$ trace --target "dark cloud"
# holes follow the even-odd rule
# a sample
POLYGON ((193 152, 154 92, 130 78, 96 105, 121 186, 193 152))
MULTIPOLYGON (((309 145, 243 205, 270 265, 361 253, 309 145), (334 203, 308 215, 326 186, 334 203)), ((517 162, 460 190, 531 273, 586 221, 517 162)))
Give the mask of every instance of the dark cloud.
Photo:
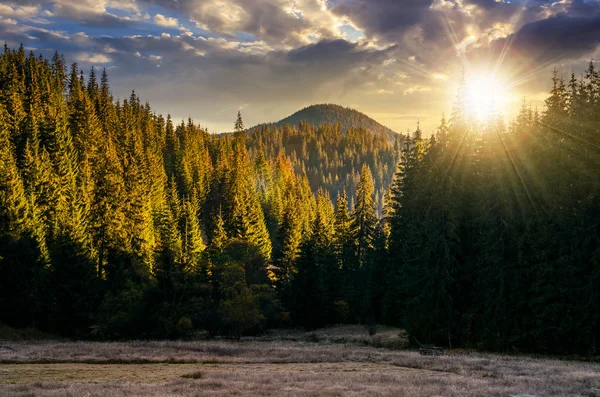
POLYGON ((470 11, 474 16, 470 22, 475 23, 482 30, 490 29, 496 24, 522 24, 530 22, 536 19, 536 15, 541 11, 541 6, 546 4, 546 1, 541 2, 531 1, 524 3, 517 1, 508 2, 492 0, 465 0, 463 4, 465 8, 474 5, 475 9, 470 11))
POLYGON ((74 15, 71 13, 55 13, 59 16, 72 19, 79 19, 82 25, 86 26, 95 27, 99 27, 108 29, 117 28, 129 28, 134 26, 136 22, 107 13, 101 14, 95 14, 91 13, 87 14, 78 14, 74 15))
POLYGON ((600 16, 600 1, 573 0, 569 5, 567 13, 571 16, 582 17, 600 16))
POLYGON ((1 2, 11 6, 38 6, 47 2, 49 2, 49 0, 5 0, 1 2))
POLYGON ((368 59, 371 62, 380 62, 394 47, 387 48, 386 50, 370 50, 364 46, 341 39, 334 40, 324 40, 317 43, 308 45, 290 51, 285 55, 289 61, 294 62, 317 64, 329 63, 333 64, 354 62, 359 63, 368 59))
POLYGON ((398 41, 408 29, 421 23, 428 12, 428 11, 434 0, 341 0, 338 4, 333 7, 333 12, 338 15, 348 17, 358 26, 372 36, 379 37, 391 42, 398 41))
POLYGON ((238 0, 236 3, 246 11, 247 18, 242 25, 242 30, 258 37, 263 37, 274 40, 285 40, 291 32, 300 32, 309 27, 307 22, 284 12, 280 4, 276 4, 263 0, 238 0))
POLYGON ((498 53, 506 45, 507 41, 511 44, 508 58, 525 59, 531 63, 543 63, 551 61, 556 62, 566 59, 573 59, 585 56, 590 56, 600 44, 600 15, 585 17, 574 17, 564 14, 559 15, 526 24, 519 31, 505 39, 495 41, 492 45, 498 53))
MULTIPOLYGON (((298 46, 303 44, 301 33, 312 27, 308 19, 299 17, 286 11, 284 6, 289 6, 289 2, 278 0, 230 0, 224 3, 216 0, 140 0, 146 3, 159 6, 177 12, 186 16, 208 31, 230 37, 242 32, 251 34, 270 43, 284 43, 298 46)), ((317 29, 323 31, 322 26, 317 29)), ((315 0, 310 1, 316 4, 315 0)))
POLYGON ((0 38, 10 46, 16 47, 23 43, 27 43, 33 37, 24 31, 13 24, 6 21, 7 20, 0 19, 0 38))

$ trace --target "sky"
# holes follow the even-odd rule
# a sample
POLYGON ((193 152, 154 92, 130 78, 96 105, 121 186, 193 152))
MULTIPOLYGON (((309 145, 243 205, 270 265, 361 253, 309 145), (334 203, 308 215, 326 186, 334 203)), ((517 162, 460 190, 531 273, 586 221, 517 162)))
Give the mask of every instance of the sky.
POLYGON ((231 131, 238 109, 242 111, 246 126, 279 120, 308 105, 319 103, 333 103, 358 109, 398 132, 413 130, 418 121, 425 132, 433 132, 443 113, 450 114, 462 70, 471 75, 492 74, 506 90, 507 99, 502 111, 508 120, 524 100, 542 108, 550 86, 551 71, 556 68, 567 79, 573 70, 578 76, 591 60, 600 57, 600 0, 303 0, 0 0, 0 39, 15 48, 22 43, 26 48, 50 56, 56 50, 64 54, 68 62, 76 62, 86 73, 92 67, 107 69, 114 98, 127 98, 133 90, 159 114, 170 113, 175 120, 191 118, 212 132, 231 131))

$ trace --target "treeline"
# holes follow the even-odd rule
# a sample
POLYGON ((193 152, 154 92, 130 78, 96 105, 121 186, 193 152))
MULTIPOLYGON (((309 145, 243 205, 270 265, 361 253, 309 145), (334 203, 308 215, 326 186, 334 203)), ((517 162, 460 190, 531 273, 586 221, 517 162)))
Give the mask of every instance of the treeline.
POLYGON ((216 138, 191 122, 177 124, 156 114, 134 94, 121 102, 112 100, 106 72, 98 77, 93 69, 86 78, 74 64, 69 72, 58 53, 50 60, 6 48, 0 60, 0 319, 13 326, 32 326, 70 336, 110 338, 177 337, 199 330, 238 337, 272 327, 301 326, 310 329, 334 323, 392 324, 405 327, 416 341, 494 350, 595 353, 600 331, 600 155, 600 77, 591 64, 585 77, 565 84, 557 75, 543 115, 527 106, 507 129, 496 119, 485 127, 468 124, 460 96, 450 122, 443 120, 436 134, 426 139, 418 128, 410 139, 399 139, 395 149, 386 147, 379 137, 364 130, 341 131, 337 126, 261 127, 246 134, 240 114, 233 134, 216 138), (400 152, 402 156, 390 186, 383 164, 400 152), (361 173, 344 182, 344 172, 360 165, 361 173), (375 195, 384 203, 377 209, 375 195))

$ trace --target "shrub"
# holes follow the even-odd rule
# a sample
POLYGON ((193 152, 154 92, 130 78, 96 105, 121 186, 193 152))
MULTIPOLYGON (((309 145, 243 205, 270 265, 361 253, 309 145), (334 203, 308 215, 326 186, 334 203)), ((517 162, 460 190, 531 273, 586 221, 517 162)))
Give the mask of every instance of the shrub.
POLYGON ((244 282, 239 282, 236 286, 234 294, 230 298, 223 301, 221 306, 222 310, 222 316, 224 324, 230 329, 231 333, 236 339, 240 339, 241 335, 246 329, 254 327, 264 318, 260 312, 258 302, 251 290, 244 282))
POLYGON ((129 281, 122 290, 108 292, 105 296, 99 308, 95 330, 96 336, 111 338, 131 338, 138 337, 143 333, 145 324, 146 314, 146 298, 147 288, 143 285, 129 281))
POLYGON ((176 329, 179 334, 183 336, 188 335, 192 331, 193 327, 192 321, 187 317, 183 316, 179 320, 176 325, 176 329))
POLYGON ((346 323, 350 312, 349 304, 343 300, 336 300, 333 304, 333 317, 332 322, 337 324, 341 324, 346 323))

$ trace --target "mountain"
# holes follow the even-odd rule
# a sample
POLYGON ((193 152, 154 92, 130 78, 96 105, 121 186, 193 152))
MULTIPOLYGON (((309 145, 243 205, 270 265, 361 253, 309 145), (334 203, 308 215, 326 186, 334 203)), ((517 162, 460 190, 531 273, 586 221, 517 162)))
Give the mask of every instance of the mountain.
MULTIPOLYGON (((317 104, 305 108, 277 122, 260 124, 247 130, 246 145, 253 159, 259 157, 259 150, 265 158, 275 159, 281 154, 288 157, 295 173, 299 177, 306 177, 311 190, 315 193, 322 187, 334 201, 343 190, 352 206, 355 199, 358 180, 363 165, 368 165, 373 177, 375 206, 380 216, 383 211, 385 194, 392 181, 399 159, 399 147, 403 147, 406 137, 382 125, 362 112, 333 104, 317 104)), ((233 132, 212 135, 219 138, 234 134, 233 132)))
POLYGON ((281 153, 289 157, 297 176, 306 176, 313 193, 321 188, 328 192, 331 198, 335 199, 342 191, 346 192, 350 203, 354 202, 356 189, 360 171, 364 164, 368 165, 374 179, 374 199, 378 214, 382 214, 385 194, 392 180, 399 159, 398 147, 402 147, 405 137, 382 125, 365 114, 353 109, 331 104, 319 104, 307 107, 275 123, 262 124, 248 130, 247 145, 254 158, 259 147, 268 158, 275 158, 281 153))
POLYGON ((361 169, 365 164, 369 167, 373 177, 375 205, 380 215, 383 211, 384 197, 391 182, 399 159, 397 147, 402 145, 404 139, 403 135, 397 135, 398 142, 392 142, 387 134, 377 133, 365 128, 349 128, 346 132, 330 123, 324 123, 317 126, 302 121, 295 124, 283 123, 283 127, 276 124, 266 124, 253 128, 247 137, 246 143, 252 158, 264 157, 274 159, 284 154, 289 160, 297 176, 306 177, 312 191, 316 193, 319 188, 324 189, 334 201, 342 191, 346 192, 349 202, 354 202, 361 169))
POLYGON ((365 114, 356 110, 333 104, 318 104, 309 106, 275 123, 279 127, 286 125, 298 125, 300 121, 306 121, 310 125, 318 126, 326 124, 332 124, 339 123, 345 133, 349 128, 363 128, 377 134, 381 134, 390 139, 394 139, 397 134, 396 132, 384 126, 365 114))

